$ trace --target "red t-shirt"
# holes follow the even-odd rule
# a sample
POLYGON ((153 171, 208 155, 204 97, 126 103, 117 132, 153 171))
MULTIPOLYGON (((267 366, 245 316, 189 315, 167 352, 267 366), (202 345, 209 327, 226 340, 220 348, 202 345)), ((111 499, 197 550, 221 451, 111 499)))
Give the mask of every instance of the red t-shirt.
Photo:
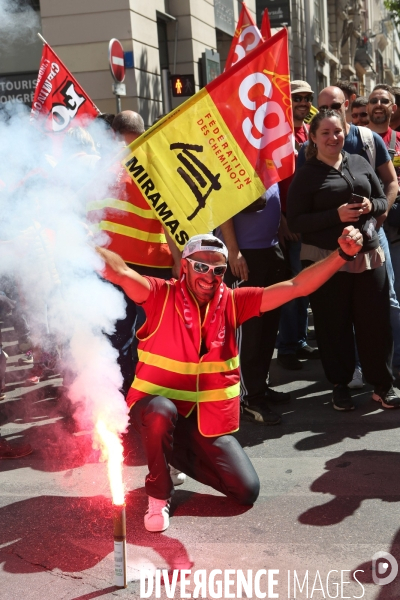
MULTIPOLYGON (((279 188, 281 207, 281 211, 286 214, 286 205, 288 190, 294 176, 294 172, 291 176, 279 182, 279 188)), ((304 124, 302 126, 294 128, 294 132, 296 144, 300 147, 308 140, 308 126, 304 124)), ((295 160, 297 160, 298 149, 295 152, 295 160)))
MULTIPOLYGON (((255 316, 260 316, 260 307, 264 288, 258 287, 246 287, 244 288, 237 288, 233 290, 234 301, 236 310, 237 327, 247 320, 255 316)), ((166 290, 167 282, 162 279, 151 277, 146 277, 150 284, 151 288, 148 299, 141 304, 145 311, 148 322, 150 332, 156 328, 159 322, 159 317, 162 311, 166 294, 166 290)))
MULTIPOLYGON (((398 180, 399 190, 400 188, 400 132, 396 132, 395 153, 393 161, 394 166, 398 180)), ((389 150, 391 140, 392 132, 393 130, 389 127, 385 134, 380 134, 386 146, 389 150)))

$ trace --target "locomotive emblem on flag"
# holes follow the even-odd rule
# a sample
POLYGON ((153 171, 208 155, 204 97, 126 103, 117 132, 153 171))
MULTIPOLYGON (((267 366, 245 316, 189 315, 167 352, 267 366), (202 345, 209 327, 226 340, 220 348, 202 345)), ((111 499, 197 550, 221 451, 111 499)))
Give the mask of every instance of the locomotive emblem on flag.
POLYGON ((212 190, 217 191, 221 189, 221 184, 219 181, 220 174, 213 175, 206 165, 199 160, 192 152, 203 152, 203 146, 181 143, 174 143, 170 145, 170 150, 181 149, 184 151, 176 156, 182 163, 186 169, 186 172, 182 167, 178 167, 177 171, 194 195, 199 205, 192 214, 186 218, 190 221, 198 214, 199 210, 205 207, 207 199, 212 190), (205 193, 203 195, 196 182, 203 188, 205 193))

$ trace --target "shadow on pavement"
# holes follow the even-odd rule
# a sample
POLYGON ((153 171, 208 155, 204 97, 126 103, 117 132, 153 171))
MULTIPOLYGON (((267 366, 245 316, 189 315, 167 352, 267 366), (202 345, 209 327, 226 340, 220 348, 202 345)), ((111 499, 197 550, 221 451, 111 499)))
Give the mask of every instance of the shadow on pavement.
MULTIPOLYGON (((50 570, 58 569, 63 572, 76 573, 92 568, 113 551, 113 530, 111 501, 103 496, 87 497, 71 497, 41 496, 13 503, 0 509, 0 548, 0 562, 4 571, 12 573, 32 573, 41 570, 50 570)), ((128 493, 126 497, 127 515, 127 542, 138 546, 151 547, 165 560, 170 570, 190 568, 192 563, 185 547, 180 541, 164 533, 155 535, 146 531, 143 524, 143 519, 147 506, 147 496, 143 488, 128 493)), ((228 517, 246 512, 251 507, 242 507, 225 497, 194 493, 178 490, 174 496, 172 503, 173 516, 228 517)))
POLYGON ((278 366, 273 359, 271 369, 273 385, 278 388, 283 385, 290 386, 292 399, 290 403, 281 405, 267 404, 273 411, 282 415, 282 424, 273 426, 266 426, 255 423, 242 422, 239 432, 235 435, 243 447, 254 447, 266 440, 280 439, 287 435, 304 432, 306 436, 294 443, 294 448, 300 451, 310 451, 338 444, 347 438, 352 439, 361 439, 370 432, 397 429, 400 425, 400 410, 379 410, 381 405, 371 400, 372 387, 366 385, 360 390, 353 390, 352 395, 356 408, 353 412, 341 412, 333 409, 331 400, 332 394, 330 383, 326 380, 320 361, 306 361, 302 371, 286 371, 278 366))
POLYGON ((175 516, 191 516, 212 518, 213 517, 229 517, 243 514, 252 508, 252 506, 244 506, 240 505, 235 501, 224 496, 218 496, 192 492, 184 490, 176 490, 172 500, 171 513, 175 516))
MULTIPOLYGON (((350 451, 328 461, 325 466, 327 472, 314 481, 310 488, 312 492, 327 494, 336 496, 324 504, 314 506, 300 515, 298 519, 301 524, 310 526, 323 527, 336 525, 350 517, 359 509, 364 501, 373 500, 379 500, 383 502, 392 503, 400 501, 400 489, 398 494, 394 494, 392 490, 397 489, 393 481, 400 469, 400 453, 387 451, 350 451)), ((377 594, 374 600, 398 600, 400 596, 400 579, 398 576, 386 585, 375 585, 374 590, 377 594)), ((371 560, 356 567, 353 572, 362 584, 373 584, 373 571, 380 573, 375 564, 371 560)), ((398 530, 394 538, 389 551, 400 566, 400 530, 398 530)), ((390 562, 382 559, 384 566, 381 578, 390 577, 392 570, 390 562)), ((364 523, 361 527, 368 527, 368 523, 364 523)))
POLYGON ((116 586, 110 586, 110 587, 99 590, 73 598, 72 600, 91 600, 98 597, 120 590, 118 589, 121 589, 116 586))
POLYGON ((312 492, 328 494, 336 497, 324 504, 313 507, 299 516, 299 522, 306 525, 319 526, 328 526, 335 525, 349 517, 360 507, 363 501, 367 500, 378 499, 385 502, 400 502, 400 494, 393 495, 393 474, 399 472, 400 466, 400 454, 396 452, 363 450, 363 451, 346 452, 340 456, 328 461, 325 467, 327 472, 314 481, 310 488, 312 492))
MULTIPOLYGON (((388 583, 375 588, 379 592, 376 597, 376 600, 398 600, 400 597, 400 577, 397 575, 393 582, 388 583)), ((372 573, 375 568, 377 573, 376 565, 372 565, 372 560, 356 567, 353 572, 360 570, 364 571, 364 573, 357 573, 357 577, 361 583, 366 584, 373 583, 372 573)), ((399 566, 400 564, 400 530, 398 530, 394 538, 391 546, 389 552, 394 558, 399 566)), ((392 572, 392 568, 389 561, 384 561, 388 568, 384 570, 382 577, 390 577, 392 572)))
POLYGON ((28 466, 33 469, 48 472, 57 472, 77 468, 91 462, 99 462, 99 451, 92 449, 92 440, 90 435, 74 435, 66 428, 66 424, 57 409, 53 410, 46 410, 46 407, 41 407, 41 413, 45 412, 41 418, 32 423, 33 417, 29 420, 21 419, 16 421, 16 425, 27 424, 31 426, 23 427, 21 433, 15 433, 13 429, 8 429, 10 422, 2 430, 7 440, 18 442, 30 443, 33 449, 33 453, 25 458, 13 460, 0 460, 0 470, 4 472, 28 466))
MULTIPOLYGON (((0 552, 0 561, 4 571, 12 573, 33 573, 39 570, 52 570, 57 569, 69 573, 77 573, 92 568, 114 550, 111 501, 102 496, 73 498, 69 497, 41 496, 11 504, 0 509, 0 521, 2 525, 0 532, 0 552)), ((127 543, 153 548, 167 562, 169 569, 186 568, 192 564, 184 545, 178 540, 168 535, 148 533, 144 528, 143 517, 147 503, 147 497, 142 489, 127 495, 127 543)), ((209 502, 206 497, 204 503, 209 502)))

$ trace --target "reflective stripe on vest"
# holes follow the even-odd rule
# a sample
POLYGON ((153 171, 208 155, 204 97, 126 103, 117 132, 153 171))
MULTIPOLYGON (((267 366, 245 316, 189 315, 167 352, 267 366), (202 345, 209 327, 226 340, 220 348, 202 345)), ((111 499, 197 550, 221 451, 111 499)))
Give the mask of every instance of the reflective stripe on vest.
POLYGON ((111 221, 101 221, 97 227, 101 230, 119 234, 144 241, 148 241, 153 243, 166 244, 167 242, 165 234, 159 234, 151 233, 127 226, 110 222, 111 221))
POLYGON ((240 393, 240 382, 231 386, 225 388, 202 391, 203 392, 191 392, 184 390, 178 390, 157 385, 147 381, 142 380, 136 377, 133 384, 134 388, 148 395, 161 396, 176 400, 200 403, 227 400, 237 397, 240 393))
POLYGON ((104 231, 110 236, 109 249, 120 255, 126 263, 155 268, 171 268, 174 262, 163 227, 152 208, 143 200, 134 196, 133 182, 123 169, 123 176, 127 176, 127 181, 117 176, 118 185, 110 192, 113 197, 94 200, 88 203, 87 208, 88 219, 92 222, 92 231, 104 231))
POLYGON ((106 199, 91 202, 88 204, 86 210, 89 211, 98 210, 102 210, 106 208, 110 208, 131 213, 135 214, 144 218, 154 219, 154 214, 152 209, 144 209, 133 205, 129 202, 122 200, 111 198, 104 198, 106 199))
POLYGON ((191 375, 215 373, 226 372, 230 371, 239 367, 239 357, 238 355, 227 361, 215 362, 204 362, 196 363, 179 361, 161 356, 150 352, 138 349, 139 360, 147 365, 161 368, 174 373, 186 375, 191 375))

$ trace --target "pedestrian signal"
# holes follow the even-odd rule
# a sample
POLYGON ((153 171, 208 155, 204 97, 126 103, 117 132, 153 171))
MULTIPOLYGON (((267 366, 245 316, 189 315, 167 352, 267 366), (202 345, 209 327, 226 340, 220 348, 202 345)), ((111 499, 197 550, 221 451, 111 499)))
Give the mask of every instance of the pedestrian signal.
POLYGON ((195 88, 194 75, 172 75, 171 78, 172 89, 172 93, 173 97, 187 97, 191 96, 195 94, 195 88))

